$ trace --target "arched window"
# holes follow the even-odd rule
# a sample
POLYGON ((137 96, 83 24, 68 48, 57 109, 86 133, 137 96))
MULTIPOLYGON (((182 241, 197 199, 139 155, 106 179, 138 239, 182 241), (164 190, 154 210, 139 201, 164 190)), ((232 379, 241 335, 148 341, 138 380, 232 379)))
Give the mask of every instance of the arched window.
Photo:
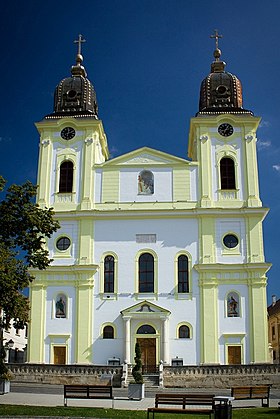
POLYGON ((58 318, 66 318, 67 300, 66 296, 64 294, 60 294, 56 296, 55 311, 55 317, 58 318))
POLYGON ((59 192, 62 193, 72 193, 73 183, 73 163, 70 161, 64 161, 60 166, 60 173, 59 188, 59 192))
POLYGON ((238 293, 234 292, 230 292, 227 296, 227 317, 240 317, 240 308, 239 297, 238 293))
POLYGON ((225 157, 221 159, 220 164, 220 171, 221 189, 226 189, 230 190, 232 189, 236 189, 235 174, 235 164, 232 158, 225 157))
POLYGON ((147 170, 144 170, 140 172, 138 176, 138 194, 148 195, 154 193, 154 177, 152 172, 147 170))
POLYGON ((154 292, 154 257, 149 253, 143 253, 139 258, 139 292, 154 292))
POLYGON ((109 255, 105 257, 104 262, 104 293, 114 293, 114 287, 115 267, 115 261, 113 255, 109 255))
POLYGON ((188 326, 187 325, 183 325, 179 327, 178 331, 178 335, 179 339, 184 338, 184 339, 189 338, 190 338, 190 330, 188 326))
POLYGON ((188 263, 188 257, 185 255, 180 255, 178 258, 178 293, 188 293, 189 291, 189 279, 188 268, 189 270, 188 263))
POLYGON ((103 328, 103 339, 114 339, 114 328, 112 326, 108 325, 103 328))
POLYGON ((156 330, 150 325, 145 324, 145 325, 140 326, 137 331, 137 334, 155 334, 156 332, 156 330))

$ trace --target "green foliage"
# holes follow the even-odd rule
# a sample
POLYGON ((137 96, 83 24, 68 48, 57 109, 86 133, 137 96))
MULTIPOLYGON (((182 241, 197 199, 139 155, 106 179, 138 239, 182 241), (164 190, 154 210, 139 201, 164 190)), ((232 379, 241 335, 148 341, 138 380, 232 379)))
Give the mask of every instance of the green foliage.
MULTIPOLYGON (((129 410, 105 408, 85 407, 79 407, 39 406, 17 405, 11 405, 1 404, 1 415, 7 417, 26 416, 31 417, 35 416, 62 417, 70 418, 71 417, 87 417, 91 418, 93 417, 113 419, 117 418, 120 419, 147 419, 147 414, 146 410, 129 410)), ((232 413, 233 419, 279 419, 279 410, 276 408, 248 408, 246 409, 234 409, 232 413)), ((173 419, 185 416, 181 414, 165 414, 156 414, 157 419, 173 419)), ((205 415, 193 414, 188 414, 186 419, 194 419, 205 417, 205 415)), ((128 401, 128 407, 130 402, 132 401, 128 401)))
MULTIPOLYGON (((29 313, 29 303, 27 298, 22 294, 22 290, 27 287, 33 279, 28 270, 29 268, 46 269, 50 262, 47 249, 45 247, 45 240, 50 237, 59 228, 59 224, 54 218, 54 213, 52 209, 42 209, 35 202, 37 187, 28 181, 22 185, 13 185, 7 189, 6 195, 0 202, 0 307, 3 314, 1 317, 0 329, 7 328, 10 326, 11 319, 14 319, 14 325, 18 328, 23 328, 28 319, 29 313)), ((0 175, 0 192, 4 194, 4 189, 6 182, 0 175)), ((0 353, 0 363, 4 355, 0 353)))
POLYGON ((144 383, 143 382, 142 370, 141 353, 141 349, 139 343, 136 343, 135 346, 135 356, 134 358, 135 364, 132 370, 132 373, 135 383, 140 384, 144 383))

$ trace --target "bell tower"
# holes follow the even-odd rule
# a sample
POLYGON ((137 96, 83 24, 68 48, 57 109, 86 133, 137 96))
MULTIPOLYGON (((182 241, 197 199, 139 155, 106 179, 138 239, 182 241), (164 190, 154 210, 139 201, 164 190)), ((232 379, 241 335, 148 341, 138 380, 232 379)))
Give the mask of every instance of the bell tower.
POLYGON ((242 85, 238 78, 225 70, 226 64, 222 60, 218 42, 221 37, 216 30, 211 37, 217 41, 210 73, 201 83, 199 109, 195 117, 191 119, 188 152, 190 158, 199 163, 198 187, 198 205, 200 216, 199 262, 196 267, 200 277, 199 281, 202 311, 201 332, 202 339, 201 356, 202 363, 217 363, 219 358, 218 340, 222 341, 225 347, 231 347, 231 342, 237 343, 245 354, 245 345, 241 336, 223 336, 218 319, 225 314, 220 312, 219 299, 223 284, 234 278, 233 288, 243 293, 248 293, 248 303, 249 311, 246 315, 251 319, 250 334, 250 349, 252 362, 268 362, 268 345, 260 342, 267 337, 266 312, 266 273, 270 265, 264 262, 262 222, 268 210, 262 207, 259 192, 257 157, 256 147, 258 126, 261 118, 254 116, 252 111, 243 108, 242 85), (249 285, 247 291, 242 285, 246 283, 249 285), (261 302, 259 306, 255 305, 257 301, 261 302))
POLYGON ((92 84, 87 78, 86 70, 82 64, 81 45, 85 41, 80 34, 77 41, 78 47, 75 64, 71 69, 71 76, 61 80, 55 90, 54 103, 54 109, 52 113, 45 116, 43 120, 37 123, 36 126, 40 134, 40 149, 38 183, 39 187, 38 194, 38 203, 43 206, 52 206, 57 210, 64 209, 67 204, 69 209, 90 209, 94 207, 94 166, 105 162, 109 156, 107 141, 102 122, 98 116, 98 108, 95 90, 92 84))
MULTIPOLYGON (((93 277, 98 268, 94 261, 94 221, 92 216, 82 216, 94 210, 96 193, 96 171, 109 157, 108 145, 102 122, 99 118, 95 89, 87 77, 80 48, 85 41, 80 34, 76 42, 78 46, 75 65, 71 67, 71 76, 60 81, 55 91, 53 112, 45 116, 36 126, 40 135, 40 146, 38 172, 38 190, 37 201, 40 206, 53 207, 61 226, 57 234, 48 241, 48 248, 53 262, 47 271, 36 272, 36 281, 30 286, 31 315, 32 327, 30 331, 29 358, 32 362, 44 362, 45 352, 44 340, 42 334, 46 327, 47 319, 45 310, 46 300, 60 297, 53 292, 58 293, 71 285, 75 291, 74 295, 62 294, 73 302, 73 316, 82 327, 72 331, 73 338, 77 344, 71 347, 69 336, 61 331, 54 335, 48 331, 48 343, 53 349, 47 356, 50 363, 54 362, 59 351, 63 351, 63 360, 67 363, 70 357, 78 363, 86 363, 91 358, 92 332, 93 277)), ((49 314, 49 318, 54 318, 55 314, 49 314)))

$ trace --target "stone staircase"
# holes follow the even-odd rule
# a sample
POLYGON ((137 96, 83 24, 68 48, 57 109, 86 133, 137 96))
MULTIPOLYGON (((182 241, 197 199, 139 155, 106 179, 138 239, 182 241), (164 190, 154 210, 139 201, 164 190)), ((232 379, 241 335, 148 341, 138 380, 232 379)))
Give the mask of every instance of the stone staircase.
MULTIPOLYGON (((159 387, 159 373, 145 373, 147 374, 143 374, 143 381, 144 379, 145 388, 155 388, 159 387)), ((134 382, 133 377, 131 373, 129 373, 127 382, 134 382)))

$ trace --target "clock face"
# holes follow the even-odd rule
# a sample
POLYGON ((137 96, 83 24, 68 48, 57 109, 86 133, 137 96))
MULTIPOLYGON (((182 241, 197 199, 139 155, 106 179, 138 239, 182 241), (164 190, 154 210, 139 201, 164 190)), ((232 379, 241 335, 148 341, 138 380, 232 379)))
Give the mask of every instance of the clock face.
POLYGON ((61 133, 61 137, 66 140, 71 140, 75 135, 75 130, 71 127, 64 127, 66 128, 62 129, 61 133))
POLYGON ((233 133, 233 129, 232 125, 228 124, 229 123, 225 123, 221 124, 218 128, 218 130, 219 134, 225 137, 231 136, 233 133))

